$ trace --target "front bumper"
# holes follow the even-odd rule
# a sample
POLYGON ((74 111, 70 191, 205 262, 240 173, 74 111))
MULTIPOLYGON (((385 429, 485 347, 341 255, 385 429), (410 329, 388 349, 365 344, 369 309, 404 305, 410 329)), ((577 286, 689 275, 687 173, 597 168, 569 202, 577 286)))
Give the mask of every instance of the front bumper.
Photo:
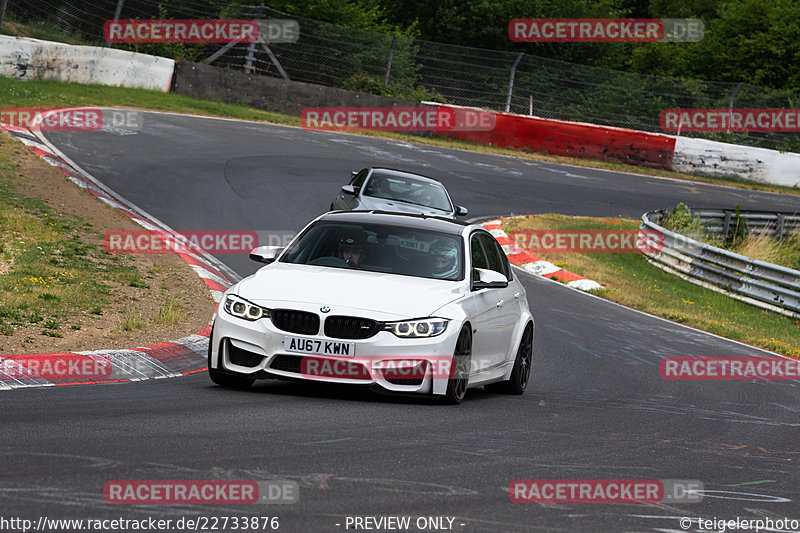
POLYGON ((445 331, 438 336, 427 338, 400 338, 388 331, 380 331, 370 338, 361 340, 332 338, 324 336, 322 326, 318 335, 305 335, 279 330, 268 317, 253 322, 231 316, 220 308, 214 324, 209 365, 216 370, 238 376, 258 379, 269 378, 280 378, 371 386, 397 393, 445 394, 448 378, 454 370, 452 359, 461 324, 451 321, 445 331), (287 336, 323 341, 349 342, 355 344, 355 353, 347 357, 294 353, 287 350, 284 342, 287 336))

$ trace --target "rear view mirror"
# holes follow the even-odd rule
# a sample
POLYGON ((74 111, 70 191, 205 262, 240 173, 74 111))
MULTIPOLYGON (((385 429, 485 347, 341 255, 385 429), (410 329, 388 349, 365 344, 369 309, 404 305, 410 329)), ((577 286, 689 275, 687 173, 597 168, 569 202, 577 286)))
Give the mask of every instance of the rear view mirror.
POLYGON ((468 209, 462 206, 456 206, 455 213, 458 216, 466 216, 468 213, 468 209))
POLYGON ((346 185, 341 187, 342 192, 349 195, 355 195, 356 193, 355 187, 351 185, 346 185))

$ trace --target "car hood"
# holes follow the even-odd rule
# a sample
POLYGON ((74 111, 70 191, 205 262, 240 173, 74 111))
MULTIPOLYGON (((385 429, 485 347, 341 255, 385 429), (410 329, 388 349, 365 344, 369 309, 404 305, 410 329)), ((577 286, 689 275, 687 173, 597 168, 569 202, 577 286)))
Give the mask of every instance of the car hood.
POLYGON ((332 314, 341 314, 354 311, 369 312, 369 317, 379 320, 390 320, 426 317, 441 307, 464 296, 467 290, 464 283, 382 273, 359 271, 329 267, 280 263, 273 263, 240 282, 235 293, 252 302, 265 307, 292 308, 292 304, 299 304, 295 308, 315 311, 322 306, 330 306, 332 314))
POLYGON ((392 200, 373 197, 362 197, 362 202, 365 209, 414 214, 421 214, 429 216, 451 217, 455 216, 452 212, 444 211, 423 206, 392 200))

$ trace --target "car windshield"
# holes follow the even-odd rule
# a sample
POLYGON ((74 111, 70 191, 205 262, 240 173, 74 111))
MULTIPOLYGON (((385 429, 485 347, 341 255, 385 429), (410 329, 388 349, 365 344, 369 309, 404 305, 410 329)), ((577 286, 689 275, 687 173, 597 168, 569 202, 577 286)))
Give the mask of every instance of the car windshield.
POLYGON ((454 281, 463 279, 463 250, 461 237, 438 232, 400 226, 363 223, 359 224, 325 221, 319 221, 293 242, 281 257, 280 262, 389 273, 401 275, 454 281))
POLYGON ((365 187, 363 195, 372 197, 387 199, 431 208, 448 212, 452 210, 452 206, 445 190, 442 186, 435 183, 417 180, 413 178, 373 172, 365 187))

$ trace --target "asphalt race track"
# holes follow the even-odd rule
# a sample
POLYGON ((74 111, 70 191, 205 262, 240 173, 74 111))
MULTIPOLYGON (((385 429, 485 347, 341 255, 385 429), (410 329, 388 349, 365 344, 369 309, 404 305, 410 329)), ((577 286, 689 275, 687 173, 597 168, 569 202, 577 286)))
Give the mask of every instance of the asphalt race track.
MULTIPOLYGON (((800 518, 800 389, 795 381, 665 381, 659 377, 658 362, 664 356, 725 356, 764 355, 761 351, 629 310, 516 270, 524 279, 537 326, 532 381, 524 397, 505 397, 472 390, 460 407, 444 407, 420 400, 379 396, 359 389, 268 381, 241 392, 214 387, 205 374, 139 383, 13 390, 2 395, 0 507, 4 516, 64 518, 171 518, 207 516, 279 516, 281 531, 333 532, 343 530, 348 516, 454 517, 453 530, 467 533, 503 531, 638 532, 702 531, 680 527, 680 518, 800 518), (292 505, 187 506, 106 504, 102 487, 110 480, 179 479, 296 480, 300 485, 300 501, 292 505), (702 502, 666 504, 512 503, 506 490, 513 479, 677 479, 702 481, 705 490, 702 502)), ((545 212, 599 216, 640 216, 646 210, 675 206, 680 200, 695 207, 741 207, 745 209, 800 210, 800 198, 434 148, 386 140, 241 122, 147 113, 141 132, 48 133, 54 145, 112 189, 176 230, 224 230, 295 231, 327 208, 352 171, 374 164, 417 171, 443 180, 457 203, 470 208, 470 218, 545 212)), ((217 256, 243 277, 258 268, 244 256, 217 256)))

